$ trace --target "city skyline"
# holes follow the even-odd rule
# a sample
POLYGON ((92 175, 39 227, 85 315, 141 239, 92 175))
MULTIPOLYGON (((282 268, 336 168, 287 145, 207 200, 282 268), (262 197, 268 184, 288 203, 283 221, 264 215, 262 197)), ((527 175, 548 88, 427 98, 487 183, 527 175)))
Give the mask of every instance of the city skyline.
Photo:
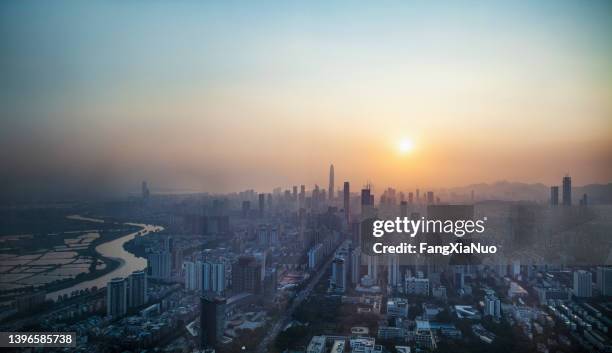
POLYGON ((593 1, 586 5, 566 1, 481 4, 462 2, 439 4, 396 3, 391 6, 328 4, 192 4, 145 4, 35 5, 27 2, 5 2, 1 6, 4 88, 0 94, 0 164, 4 169, 0 195, 31 197, 42 195, 120 194, 130 192, 137 181, 146 179, 158 189, 206 192, 229 192, 252 188, 264 190, 297 183, 327 185, 326 174, 321 172, 331 161, 337 166, 336 179, 406 188, 415 186, 439 188, 502 180, 555 185, 560 174, 571 173, 577 185, 612 181, 612 85, 608 34, 612 28, 610 3, 593 1))

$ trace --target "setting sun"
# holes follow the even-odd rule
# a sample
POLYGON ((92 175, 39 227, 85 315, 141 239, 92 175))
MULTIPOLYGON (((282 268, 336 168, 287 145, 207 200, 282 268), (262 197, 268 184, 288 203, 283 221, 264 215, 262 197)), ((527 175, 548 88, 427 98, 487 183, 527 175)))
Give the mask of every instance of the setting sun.
POLYGON ((404 138, 400 140, 398 144, 398 149, 401 154, 406 154, 412 151, 414 147, 413 141, 407 138, 404 138))

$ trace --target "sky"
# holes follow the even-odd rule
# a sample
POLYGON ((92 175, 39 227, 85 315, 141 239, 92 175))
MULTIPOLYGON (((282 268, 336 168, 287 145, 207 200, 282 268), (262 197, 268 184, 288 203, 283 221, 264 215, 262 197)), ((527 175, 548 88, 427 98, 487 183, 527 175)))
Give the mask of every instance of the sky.
POLYGON ((565 173, 571 174, 576 185, 612 182, 612 3, 603 1, 492 1, 304 2, 193 2, 145 1, 67 2, 2 1, 0 9, 0 191, 14 196, 44 193, 119 193, 139 190, 140 180, 147 180, 153 190, 227 192, 253 188, 263 190, 300 184, 326 186, 329 163, 334 163, 338 187, 343 180, 398 188, 445 187, 504 180, 557 185, 565 173), (397 145, 408 138, 414 147, 402 154, 397 145))

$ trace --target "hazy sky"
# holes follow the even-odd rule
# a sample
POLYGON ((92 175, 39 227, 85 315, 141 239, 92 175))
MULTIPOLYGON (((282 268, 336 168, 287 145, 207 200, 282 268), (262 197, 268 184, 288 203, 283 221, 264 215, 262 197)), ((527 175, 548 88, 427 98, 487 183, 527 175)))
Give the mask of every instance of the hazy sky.
POLYGON ((577 185, 612 180, 612 3, 604 1, 408 2, 221 2, 217 4, 162 1, 53 2, 5 1, 0 3, 0 155, 2 188, 15 194, 46 190, 79 190, 88 185, 104 191, 137 191, 141 179, 147 179, 154 190, 161 188, 224 191, 318 183, 326 188, 328 163, 334 162, 338 187, 345 178, 360 186, 370 179, 376 185, 402 188, 452 186, 500 180, 555 183, 568 171, 577 185), (405 137, 413 141, 415 148, 407 155, 398 154, 397 142, 405 137))

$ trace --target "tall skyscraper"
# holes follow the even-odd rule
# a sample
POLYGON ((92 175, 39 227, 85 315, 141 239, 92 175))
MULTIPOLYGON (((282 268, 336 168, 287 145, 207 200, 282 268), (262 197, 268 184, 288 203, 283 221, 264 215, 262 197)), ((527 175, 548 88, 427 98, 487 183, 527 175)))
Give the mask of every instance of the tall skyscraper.
POLYGON ((183 266, 185 275, 185 289, 188 291, 193 291, 197 290, 197 278, 196 263, 195 263, 191 261, 183 262, 183 266))
POLYGON ((210 262, 210 290, 218 294, 223 294, 225 290, 225 265, 221 262, 210 262))
POLYGON ((374 216, 375 211, 374 208, 374 195, 372 195, 369 186, 361 190, 361 218, 366 219, 374 216))
POLYGON ((300 185, 299 201, 300 207, 303 207, 304 205, 306 196, 305 185, 300 185))
POLYGON ((225 320, 226 299, 221 297, 212 297, 202 296, 200 299, 200 340, 201 348, 215 348, 218 344, 223 336, 225 320))
POLYGON ((559 187, 557 186, 553 186, 551 187, 551 191, 550 202, 551 206, 557 206, 559 203, 559 187))
POLYGON ((334 168, 333 164, 330 165, 329 174, 329 179, 328 194, 328 198, 331 204, 332 201, 333 203, 334 197, 334 168))
POLYGON ((171 267, 172 269, 171 253, 167 250, 150 253, 148 256, 148 269, 151 278, 166 280, 171 280, 171 267))
POLYGON ((356 248, 352 250, 351 255, 351 282, 353 286, 356 286, 359 282, 359 280, 361 276, 360 272, 361 266, 361 249, 358 245, 356 248))
POLYGON ((414 196, 413 192, 409 192, 408 195, 408 202, 411 204, 413 204, 414 200, 414 196))
POLYGON ((249 216, 250 210, 250 201, 243 201, 242 204, 242 217, 246 218, 247 217, 249 216))
POLYGON ((347 225, 350 224, 350 185, 348 181, 345 181, 343 187, 343 199, 344 203, 343 204, 347 225))
POLYGON ((141 186, 141 190, 142 198, 143 200, 147 200, 149 198, 150 194, 150 192, 146 181, 143 181, 141 186))
POLYGON ((167 236, 165 237, 164 238, 164 250, 165 250, 171 253, 174 249, 174 241, 172 237, 173 236, 167 236))
POLYGON ((428 205, 434 204, 434 195, 433 191, 428 191, 427 194, 427 204, 430 204, 428 205))
POLYGON ((332 279, 331 283, 333 288, 336 292, 344 292, 346 288, 346 277, 347 271, 345 262, 345 258, 337 257, 332 261, 332 279))
POLYGON ((260 193, 258 196, 259 215, 261 217, 265 216, 264 215, 265 201, 265 195, 264 193, 260 193))
POLYGON ((571 177, 567 174, 563 179, 562 183, 563 189, 563 205, 566 206, 571 206, 572 202, 572 197, 571 192, 572 194, 571 177))
POLYGON ((585 193, 580 200, 580 205, 583 206, 587 206, 588 204, 588 197, 586 193, 585 193))
POLYGON ((135 271, 129 276, 128 281, 129 285, 128 296, 128 307, 131 308, 135 307, 139 307, 147 303, 147 277, 145 271, 135 271))
POLYGON ((408 216, 408 206, 406 201, 401 201, 400 204, 400 217, 402 217, 403 218, 408 216))
POLYGON ((116 317, 124 315, 127 313, 127 287, 126 282, 124 278, 117 277, 112 279, 107 285, 107 315, 111 317, 116 317))
POLYGON ((417 188, 416 191, 416 199, 417 203, 420 203, 420 189, 417 188))
POLYGON ((378 279, 378 261, 379 257, 377 256, 371 255, 367 255, 368 275, 369 277, 376 282, 378 279))
POLYGON ((400 273, 399 268, 399 256, 396 254, 387 255, 388 261, 388 285, 394 288, 401 285, 400 273))
POLYGON ((602 296, 612 296, 612 267, 606 266, 597 267, 597 274, 596 278, 597 282, 597 286, 602 296))
POLYGON ((573 292, 574 296, 579 297, 592 297, 592 276, 591 272, 583 270, 579 270, 574 272, 573 277, 573 292))
POLYGON ((232 284, 234 293, 248 292, 258 294, 261 289, 261 283, 263 278, 262 273, 262 265, 252 256, 241 256, 236 263, 232 264, 232 284))

